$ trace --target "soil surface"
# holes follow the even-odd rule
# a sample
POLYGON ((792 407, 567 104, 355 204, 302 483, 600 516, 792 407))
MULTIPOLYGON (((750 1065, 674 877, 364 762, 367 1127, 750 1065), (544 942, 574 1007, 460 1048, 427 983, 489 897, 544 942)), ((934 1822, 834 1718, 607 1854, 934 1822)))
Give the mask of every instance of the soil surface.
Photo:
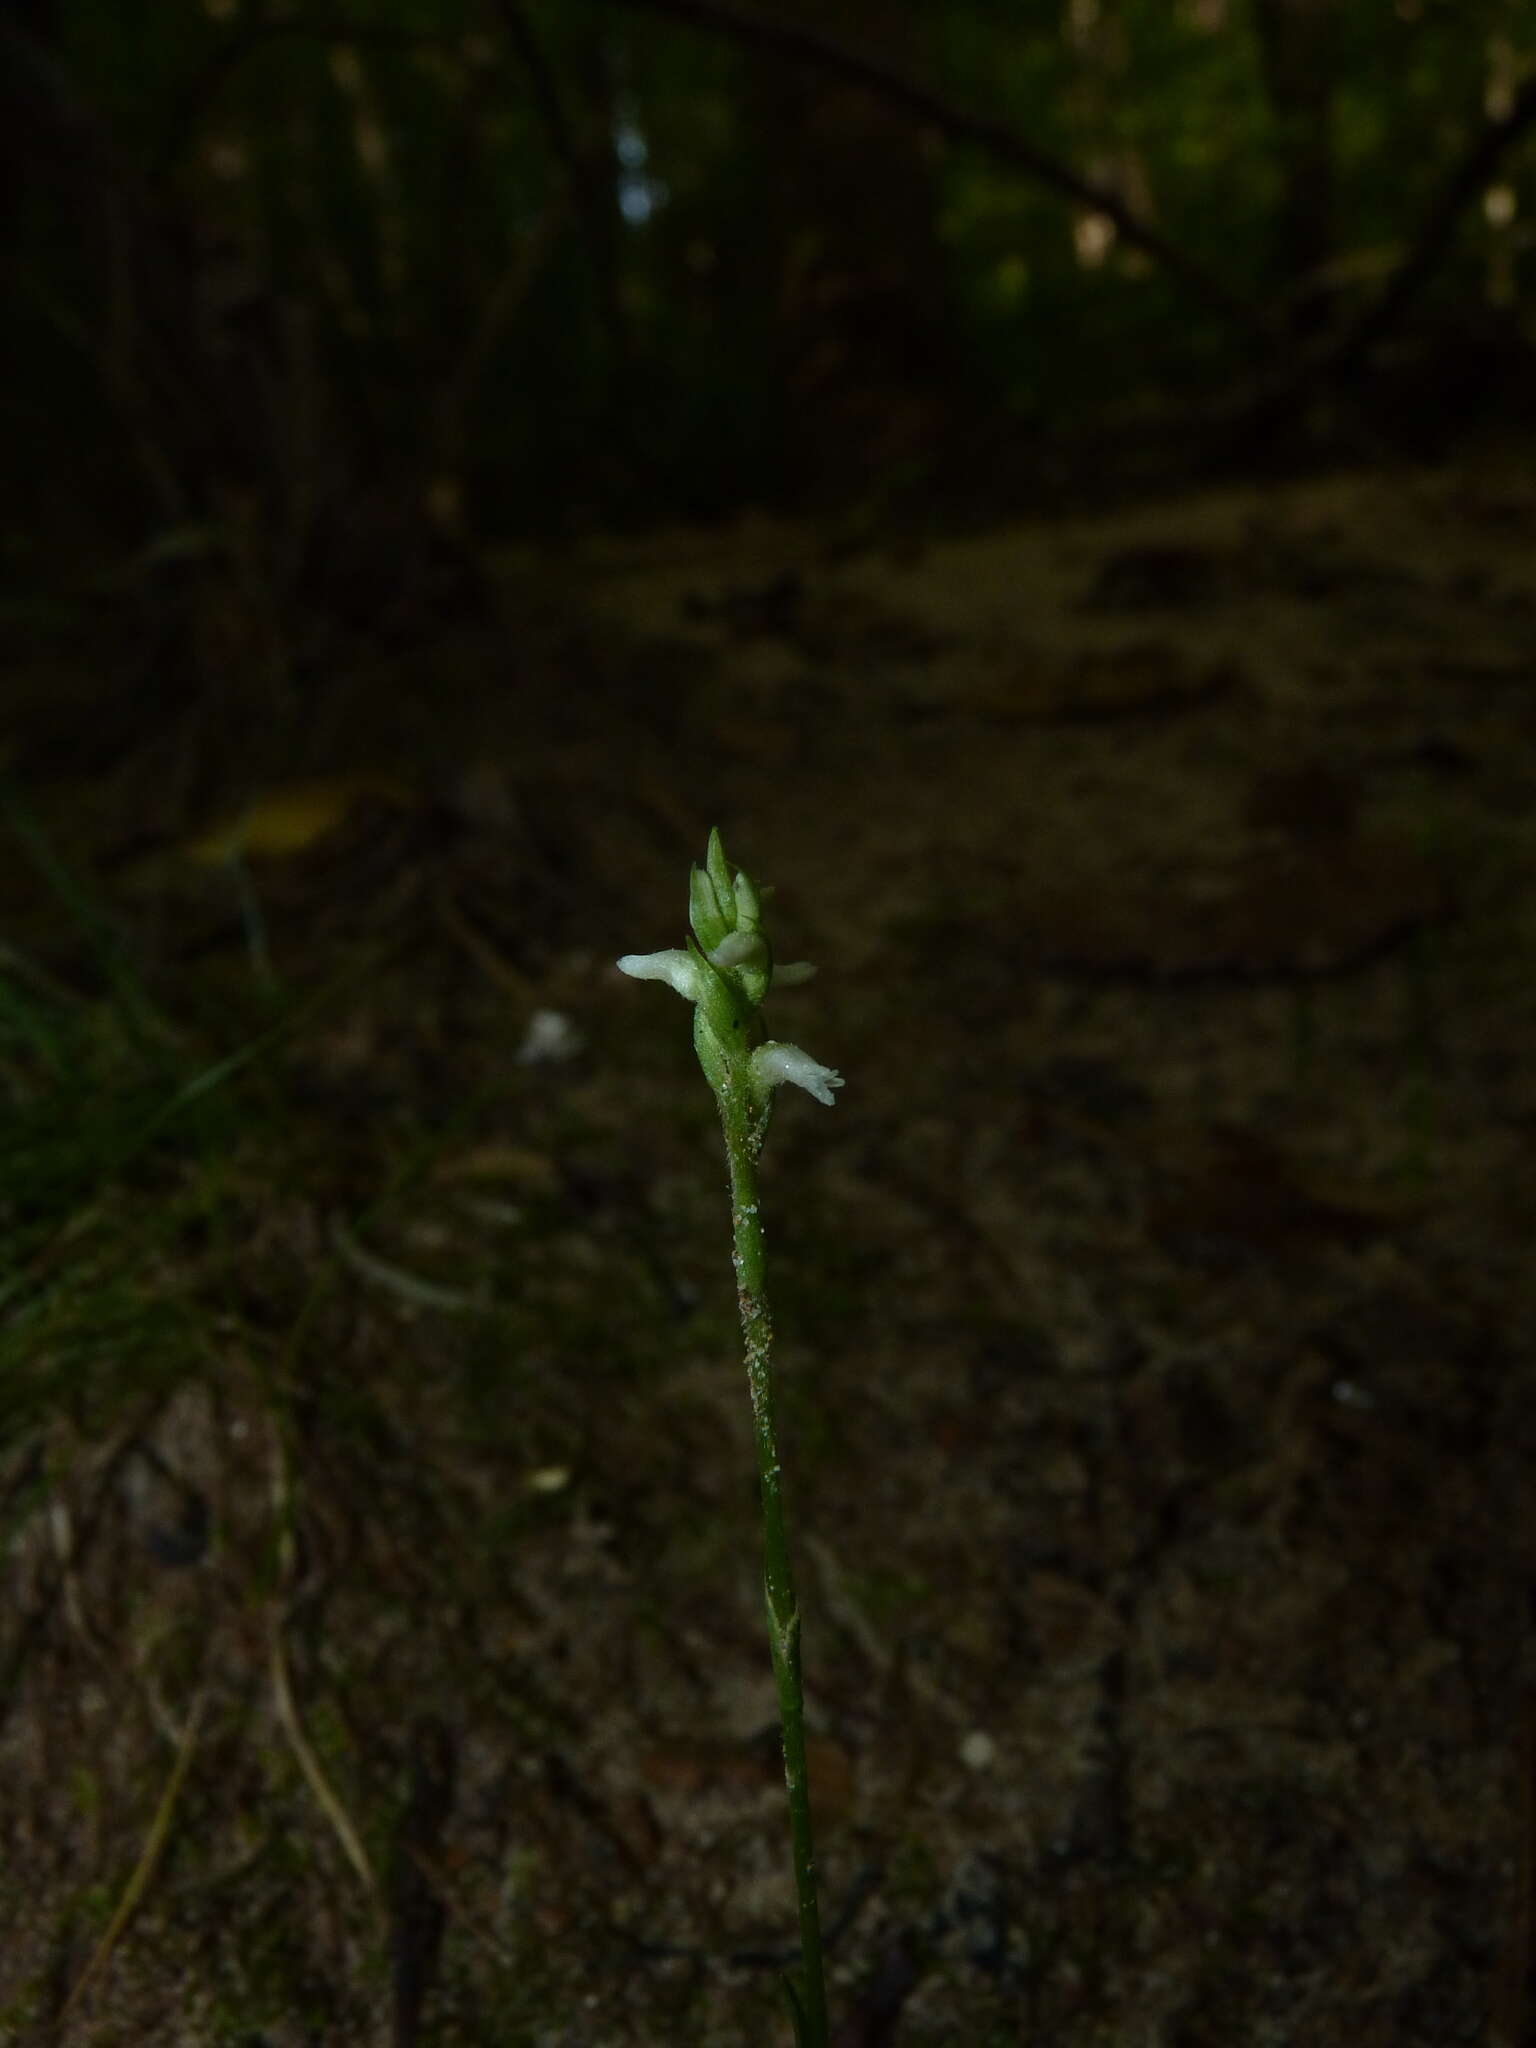
MULTIPOLYGON (((683 942, 689 866, 716 823, 734 859, 775 885, 775 944, 821 972, 771 1003, 771 1026, 847 1076, 835 1110, 783 1090, 763 1171, 838 2048, 1295 2048, 1519 2048, 1536 2022, 1536 1702, 1530 1644, 1536 1343, 1529 1247, 1536 1175, 1536 476, 1509 463, 1213 493, 1108 517, 871 548, 771 521, 506 558, 432 631, 274 646, 217 587, 179 621, 177 646, 237 648, 228 681, 134 716, 83 639, 25 691, 12 758, 33 817, 118 933, 171 1072, 161 1124, 47 1198, 5 1301, 17 1365, 0 1471, 9 1559, 0 1635, 0 2034, 20 2041, 755 2048, 790 2036, 777 1985, 794 1925, 719 1134, 677 999, 617 975, 614 956, 683 942)), ((80 936, 31 864, 0 885, 17 966, 110 1031, 80 936)), ((17 1056, 7 1083, 34 1128, 93 1130, 125 1090, 126 1051, 46 1090, 17 1056)), ((119 653, 146 690, 163 618, 119 653)))

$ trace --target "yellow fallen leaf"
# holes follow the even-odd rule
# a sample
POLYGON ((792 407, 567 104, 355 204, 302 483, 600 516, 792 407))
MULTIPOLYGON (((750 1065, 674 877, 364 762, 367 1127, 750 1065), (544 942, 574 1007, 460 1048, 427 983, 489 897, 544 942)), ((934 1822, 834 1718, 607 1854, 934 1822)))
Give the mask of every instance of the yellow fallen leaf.
POLYGON ((572 1476, 572 1467, 565 1465, 552 1465, 534 1469, 526 1475, 525 1482, 529 1491, 542 1494, 553 1494, 564 1490, 570 1483, 572 1476))
POLYGON ((510 1143, 492 1140, 442 1158, 435 1166, 434 1178, 440 1182, 493 1181, 513 1184, 521 1191, 536 1194, 557 1193, 561 1185, 560 1175, 552 1159, 546 1154, 510 1143))
POLYGON ((359 776, 297 782, 266 792, 184 845, 184 857, 200 865, 218 865, 242 857, 279 858, 298 854, 342 825, 366 800, 382 800, 403 808, 413 801, 407 789, 385 777, 359 776))

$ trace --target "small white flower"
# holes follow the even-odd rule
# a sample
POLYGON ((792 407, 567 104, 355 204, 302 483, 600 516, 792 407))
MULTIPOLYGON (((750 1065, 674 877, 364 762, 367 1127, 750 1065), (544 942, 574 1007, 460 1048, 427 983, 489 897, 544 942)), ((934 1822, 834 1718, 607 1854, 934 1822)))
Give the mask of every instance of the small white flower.
POLYGON ((644 955, 634 954, 623 956, 616 963, 622 972, 635 978, 668 982, 680 995, 692 1002, 697 1002, 702 992, 700 967, 694 957, 683 949, 670 949, 644 955))
POLYGON ((722 969, 746 965, 760 966, 766 963, 767 955, 766 943, 757 932, 739 929, 727 935, 708 955, 712 964, 722 969))
POLYGON ((750 1056, 755 1079, 764 1087, 770 1089, 784 1082, 789 1082, 804 1089, 826 1106, 834 1106, 834 1097, 832 1091, 844 1085, 842 1075, 817 1062, 798 1047, 785 1042, 769 1041, 756 1049, 750 1056))

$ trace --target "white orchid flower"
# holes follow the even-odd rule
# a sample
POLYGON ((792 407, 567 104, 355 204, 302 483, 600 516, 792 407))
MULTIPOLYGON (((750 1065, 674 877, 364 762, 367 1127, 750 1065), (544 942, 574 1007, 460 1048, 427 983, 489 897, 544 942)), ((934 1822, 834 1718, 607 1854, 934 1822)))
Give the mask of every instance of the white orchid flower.
POLYGON ((789 1082, 805 1090, 826 1106, 834 1106, 833 1090, 844 1086, 843 1077, 836 1071, 816 1061, 798 1047, 787 1042, 769 1041, 755 1048, 750 1057, 754 1076, 760 1086, 770 1089, 784 1082, 789 1082))
POLYGON ((682 949, 670 949, 647 954, 631 954, 623 956, 616 963, 620 971, 634 978, 667 982, 681 995, 691 1002, 697 1002, 703 992, 700 965, 693 955, 682 949))
POLYGON ((664 981, 695 1006, 695 1046, 707 1077, 718 1094, 743 1084, 759 1118, 754 1142, 760 1145, 773 1090, 787 1080, 829 1107, 844 1078, 790 1043, 761 1040, 760 1006, 772 986, 792 987, 808 981, 817 970, 803 960, 775 965, 760 919, 768 892, 742 871, 730 869, 717 831, 711 833, 705 866, 692 869, 690 880, 690 921, 697 948, 624 955, 617 963, 621 971, 637 979, 664 981))
POLYGON ((768 965, 768 951, 766 942, 757 930, 737 929, 729 934, 709 952, 708 957, 713 965, 720 968, 729 968, 747 965, 761 967, 768 965))

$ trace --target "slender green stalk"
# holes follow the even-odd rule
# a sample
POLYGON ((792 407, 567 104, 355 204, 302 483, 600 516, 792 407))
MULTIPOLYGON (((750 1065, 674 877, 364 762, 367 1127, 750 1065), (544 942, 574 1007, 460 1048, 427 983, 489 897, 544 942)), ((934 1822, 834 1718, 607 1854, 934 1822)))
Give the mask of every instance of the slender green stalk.
MULTIPOLYGON (((744 872, 732 872, 714 831, 704 867, 692 870, 689 914, 695 942, 687 948, 622 958, 618 965, 636 978, 666 981, 695 1006, 695 1049, 719 1106, 730 1176, 734 1264, 754 1427, 764 1539, 765 1591, 771 1655, 780 1713, 802 1957, 798 1977, 785 1980, 798 2048, 828 2048, 828 2019, 806 1756, 798 1610, 784 1525, 772 1369, 772 1330, 766 1283, 757 1169, 777 1086, 790 1081, 829 1106, 842 1077, 791 1044, 766 1039, 759 1012, 776 974, 761 918, 763 895, 744 872)), ((779 983, 792 986, 813 971, 799 962, 776 970, 779 983)))
POLYGON ((719 1094, 720 1111, 730 1172, 734 1263, 757 1456, 764 1544, 764 1581, 771 1657, 779 1706, 801 1950, 800 1980, 791 1999, 799 2048, 827 2048, 828 2019, 805 1740, 799 1616, 784 1524, 772 1370, 772 1323, 765 1281, 765 1253, 755 1161, 762 1135, 735 1092, 728 1089, 719 1094))

